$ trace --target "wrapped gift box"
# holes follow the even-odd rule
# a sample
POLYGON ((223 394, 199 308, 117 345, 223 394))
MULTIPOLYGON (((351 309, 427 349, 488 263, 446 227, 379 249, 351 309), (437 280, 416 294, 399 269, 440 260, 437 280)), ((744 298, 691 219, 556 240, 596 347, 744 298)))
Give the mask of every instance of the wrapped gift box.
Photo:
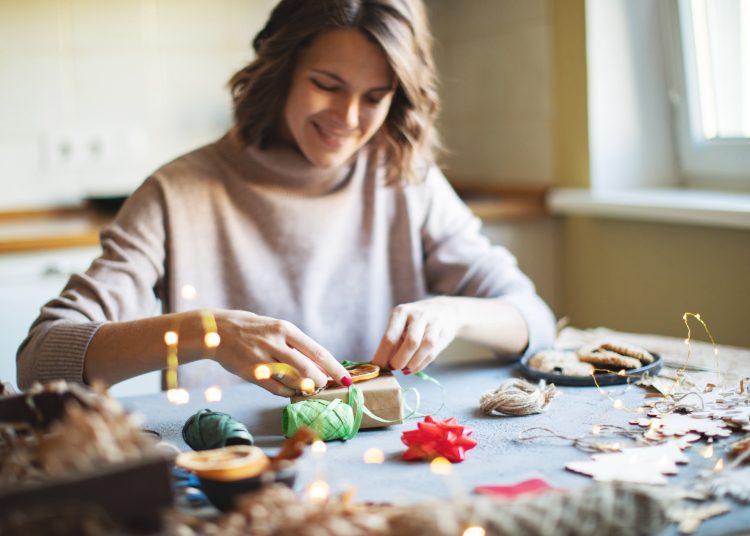
MULTIPOLYGON (((365 405, 369 411, 378 417, 392 422, 384 423, 374 420, 364 413, 360 429, 384 427, 393 424, 399 424, 403 422, 403 400, 401 388, 395 377, 390 373, 382 373, 378 377, 353 384, 362 390, 365 405)), ((326 400, 340 399, 347 403, 349 392, 347 387, 340 386, 328 388, 312 396, 298 396, 292 397, 292 403, 315 398, 326 400)))

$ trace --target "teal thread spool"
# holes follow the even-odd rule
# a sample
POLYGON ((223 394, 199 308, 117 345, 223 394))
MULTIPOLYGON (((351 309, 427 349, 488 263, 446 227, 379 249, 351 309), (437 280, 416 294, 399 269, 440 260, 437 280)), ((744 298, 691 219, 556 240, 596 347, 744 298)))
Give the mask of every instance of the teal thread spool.
POLYGON ((254 439, 245 426, 226 413, 218 412, 207 409, 203 409, 191 416, 185 423, 182 430, 182 437, 189 446, 195 450, 205 450, 234 445, 254 445, 254 439))

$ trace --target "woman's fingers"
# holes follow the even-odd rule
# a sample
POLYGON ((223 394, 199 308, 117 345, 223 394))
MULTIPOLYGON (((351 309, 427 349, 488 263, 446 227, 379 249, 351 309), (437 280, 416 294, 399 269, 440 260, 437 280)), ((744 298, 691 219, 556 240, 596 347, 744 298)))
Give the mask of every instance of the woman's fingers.
POLYGON ((329 377, 344 385, 351 385, 351 378, 349 372, 323 347, 295 326, 291 325, 287 340, 292 353, 287 355, 294 367, 296 362, 303 372, 313 380, 318 388, 326 385, 329 377))
POLYGON ((433 361, 455 337, 458 322, 453 307, 449 307, 444 300, 434 298, 400 305, 395 307, 389 318, 386 329, 373 358, 373 363, 382 367, 398 370, 403 370, 407 373, 421 371, 433 361))
POLYGON ((420 345, 418 349, 409 361, 404 368, 413 373, 419 372, 425 368, 433 361, 443 348, 441 344, 439 330, 434 325, 430 325, 426 329, 420 345))
POLYGON ((393 370, 401 370, 410 362, 422 345, 427 325, 425 321, 421 319, 412 319, 406 326, 398 348, 394 355, 389 362, 389 367, 393 370))
POLYGON ((398 350, 407 321, 407 316, 401 307, 396 307, 391 314, 386 329, 372 360, 372 363, 382 368, 391 368, 390 362, 398 350))
MULTIPOLYGON (((351 385, 351 377, 344 367, 324 348, 304 333, 291 322, 257 315, 243 311, 225 311, 219 318, 221 331, 227 334, 226 343, 221 345, 216 359, 229 371, 249 379, 254 375, 259 365, 267 364, 270 368, 269 374, 260 381, 267 382, 273 380, 285 388, 298 391, 304 388, 300 383, 305 377, 311 379, 317 388, 325 386, 332 378, 345 385, 351 385)), ((279 387, 269 388, 272 384, 268 383, 268 387, 271 392, 278 391, 279 387)))
POLYGON ((287 397, 291 397, 298 393, 298 389, 291 388, 286 385, 280 381, 273 378, 261 381, 254 382, 259 385, 265 389, 273 394, 280 396, 287 397))

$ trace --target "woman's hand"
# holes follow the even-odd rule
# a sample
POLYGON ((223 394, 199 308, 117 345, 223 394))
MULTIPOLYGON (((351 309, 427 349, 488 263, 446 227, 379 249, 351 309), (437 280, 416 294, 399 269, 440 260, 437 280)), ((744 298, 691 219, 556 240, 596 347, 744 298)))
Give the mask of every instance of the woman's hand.
POLYGON ((453 305, 451 298, 437 297, 399 305, 392 310, 387 327, 372 361, 375 365, 394 370, 402 370, 407 374, 421 371, 429 365, 456 336, 460 326, 460 320, 457 309, 453 305))
POLYGON ((261 364, 283 363, 295 368, 301 377, 312 379, 317 387, 324 387, 331 378, 344 385, 351 385, 351 377, 344 367, 324 348, 290 322, 236 310, 224 310, 215 312, 218 328, 222 342, 217 351, 216 360, 227 370, 280 396, 290 396, 298 392, 301 378, 290 375, 274 375, 266 380, 257 380, 254 373, 257 366, 261 364))

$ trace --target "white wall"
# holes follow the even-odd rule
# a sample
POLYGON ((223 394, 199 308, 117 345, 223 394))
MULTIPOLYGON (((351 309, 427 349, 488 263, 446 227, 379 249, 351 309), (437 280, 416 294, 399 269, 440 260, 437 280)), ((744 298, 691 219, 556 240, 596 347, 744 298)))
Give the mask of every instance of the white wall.
MULTIPOLYGON (((39 314, 40 308, 62 290, 71 274, 85 271, 93 259, 101 253, 100 247, 86 247, 84 248, 62 249, 29 253, 7 254, 0 255, 0 381, 10 383, 16 387, 16 365, 15 358, 18 347, 25 338, 32 323, 39 314)), ((160 388, 160 371, 155 371, 117 384, 109 390, 114 396, 125 396, 158 392, 160 388)))
MULTIPOLYGON (((229 124, 231 110, 225 84, 232 73, 250 59, 250 42, 275 0, 3 0, 0 4, 0 144, 0 209, 71 202, 86 194, 129 191, 160 163, 219 135, 229 124), (92 140, 102 142, 104 158, 97 161, 87 148, 92 140), (59 149, 68 140, 80 156, 62 158, 59 149)), ((511 184, 545 185, 555 183, 552 28, 549 0, 426 0, 437 41, 436 52, 444 108, 440 124, 448 153, 442 162, 453 180, 479 180, 511 184)), ((487 231, 493 240, 509 247, 538 286, 539 292, 559 313, 560 302, 558 232, 554 219, 533 221, 523 220, 493 225, 487 231)))
POLYGON ((88 194, 128 193, 159 165, 189 149, 215 139, 228 127, 231 118, 230 97, 225 85, 232 74, 252 57, 250 43, 272 8, 274 0, 3 0, 0 4, 0 158, 0 209, 46 205, 75 201, 88 194))

